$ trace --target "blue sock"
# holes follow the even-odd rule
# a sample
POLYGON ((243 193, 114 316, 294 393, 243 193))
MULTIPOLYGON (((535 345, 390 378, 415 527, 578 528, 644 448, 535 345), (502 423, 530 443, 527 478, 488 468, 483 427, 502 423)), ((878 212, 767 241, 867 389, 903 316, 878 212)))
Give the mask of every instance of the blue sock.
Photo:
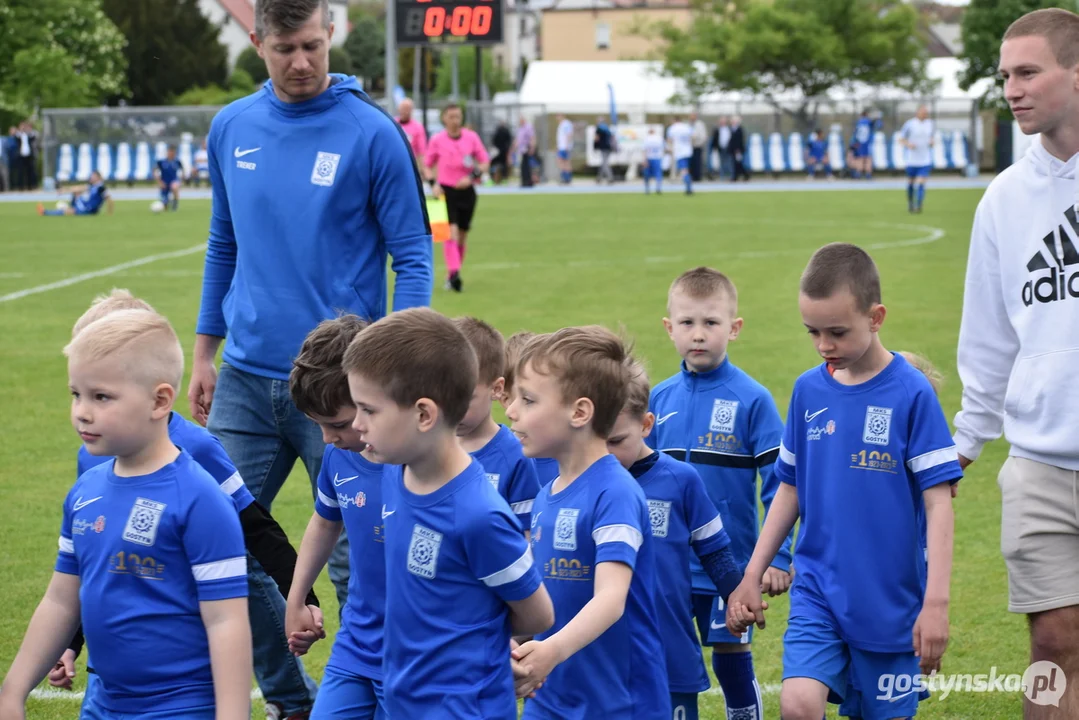
POLYGON ((922 206, 925 194, 925 185, 920 183, 917 187, 917 192, 916 205, 919 209, 922 206))
POLYGON ((169 191, 166 189, 160 191, 160 198, 162 203, 167 206, 169 201, 169 191))
POLYGON ((698 703, 698 693, 676 693, 672 692, 670 695, 673 712, 673 717, 683 720, 699 720, 698 703))
POLYGON ((852 170, 851 174, 853 179, 860 179, 860 174, 858 171, 852 170))
POLYGON ((908 204, 913 206, 914 200, 914 186, 913 182, 908 183, 907 190, 908 204))
POLYGON ((644 185, 646 194, 650 193, 650 177, 646 175, 644 178, 644 185))
POLYGON ((46 210, 42 213, 46 216, 63 216, 65 213, 65 211, 60 209, 50 209, 46 210))
POLYGON ((691 177, 688 173, 683 176, 683 180, 687 191, 691 191, 692 189, 691 185, 692 181, 691 177))
POLYGON ((763 708, 760 694, 754 671, 752 653, 748 652, 727 653, 713 652, 712 666, 725 698, 728 718, 752 718, 752 720, 761 720, 763 716, 763 708))

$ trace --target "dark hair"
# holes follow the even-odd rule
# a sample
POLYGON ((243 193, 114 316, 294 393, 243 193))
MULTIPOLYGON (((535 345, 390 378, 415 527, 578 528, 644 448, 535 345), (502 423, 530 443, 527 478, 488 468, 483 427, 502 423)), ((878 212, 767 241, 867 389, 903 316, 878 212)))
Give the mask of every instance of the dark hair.
POLYGON ((456 428, 467 412, 478 378, 476 355, 465 336, 450 319, 431 309, 422 307, 395 312, 369 326, 353 339, 344 355, 343 368, 346 373, 355 373, 376 384, 401 408, 412 407, 420 398, 429 398, 439 407, 444 421, 450 428, 456 428))
POLYGON ((454 109, 461 110, 463 115, 463 110, 462 106, 455 102, 451 101, 444 105, 440 113, 440 117, 444 117, 446 113, 454 109))
POLYGON ((289 379, 290 394, 294 404, 303 413, 332 417, 337 415, 344 407, 353 407, 346 374, 342 367, 343 358, 350 343, 369 323, 355 315, 347 314, 337 318, 323 321, 307 335, 293 364, 289 379))
POLYGON ((1003 36, 1003 41, 1018 37, 1037 36, 1045 38, 1058 64, 1065 68, 1071 68, 1079 62, 1079 15, 1070 11, 1058 8, 1051 8, 1032 11, 1013 22, 1003 36))
POLYGON ((862 249, 854 245, 845 243, 832 243, 821 248, 813 255, 802 275, 800 283, 800 291, 811 299, 824 299, 830 297, 842 288, 848 288, 855 299, 859 312, 868 312, 873 305, 881 303, 881 288, 878 270, 872 258, 862 249))
POLYGON ((505 357, 505 343, 501 333, 484 321, 473 317, 462 317, 454 319, 454 323, 466 338, 476 355, 478 366, 478 381, 486 385, 492 384, 504 375, 505 357))
POLYGON ((322 10, 322 27, 328 29, 331 22, 331 15, 329 7, 329 0, 255 0, 255 34, 261 40, 269 34, 279 34, 296 31, 301 27, 318 11, 322 10))

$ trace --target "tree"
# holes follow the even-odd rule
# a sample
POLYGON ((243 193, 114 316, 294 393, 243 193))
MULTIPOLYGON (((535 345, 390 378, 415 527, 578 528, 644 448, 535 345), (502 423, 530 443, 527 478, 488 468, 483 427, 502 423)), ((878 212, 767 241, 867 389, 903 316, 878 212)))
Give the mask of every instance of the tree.
MULTIPOLYGON (((458 52, 458 69, 459 91, 463 98, 475 97, 475 47, 461 47, 458 52)), ((506 70, 496 66, 491 51, 482 55, 483 69, 483 80, 492 95, 496 92, 512 89, 514 85, 506 70)), ((445 97, 452 93, 452 61, 450 55, 451 50, 446 50, 436 71, 436 94, 445 97)))
POLYGON ((782 111, 794 116, 805 130, 812 129, 816 113, 815 100, 834 88, 848 87, 857 82, 873 85, 887 84, 913 90, 925 88, 925 44, 917 30, 917 12, 902 0, 776 0, 767 3, 754 0, 692 0, 692 20, 686 29, 669 22, 636 28, 636 32, 656 36, 661 42, 660 54, 665 74, 684 80, 687 92, 679 100, 691 104, 708 92, 741 90, 756 93, 782 111), (800 95, 796 109, 782 105, 775 98, 780 91, 797 91, 800 95))
POLYGON ((997 74, 1001 39, 1010 24, 1023 15, 1034 10, 1052 7, 1076 8, 1074 4, 1053 2, 1046 0, 971 0, 963 16, 961 26, 963 45, 961 57, 967 65, 960 79, 960 88, 967 90, 983 78, 996 78, 998 82, 981 98, 986 105, 993 106, 1006 114, 1007 106, 1003 100, 1002 83, 997 74))
POLYGON ((123 52, 125 38, 103 12, 100 0, 3 0, 0 4, 0 55, 5 69, 0 74, 0 126, 4 127, 27 118, 37 107, 75 107, 97 105, 112 96, 123 96, 127 91, 125 76, 127 65, 123 52))
POLYGON ((264 60, 259 56, 257 51, 254 46, 248 46, 239 55, 236 60, 234 71, 242 69, 252 78, 254 83, 260 84, 266 81, 269 77, 264 60))
POLYGON ((219 40, 219 29, 202 14, 197 0, 103 0, 103 9, 129 40, 125 52, 130 70, 128 77, 132 103, 138 105, 162 105, 194 86, 225 85, 228 77, 227 52, 219 40))
POLYGON ((353 29, 348 35, 343 46, 351 61, 354 73, 363 80, 365 87, 371 87, 385 76, 385 30, 384 23, 368 15, 360 15, 353 23, 353 29))
POLYGON ((353 74, 353 67, 348 54, 345 50, 338 46, 330 47, 328 70, 332 73, 339 73, 347 75, 353 74))
POLYGON ((253 93, 256 89, 256 85, 250 74, 244 69, 237 67, 229 78, 228 88, 223 88, 217 85, 201 86, 189 89, 174 99, 175 105, 202 105, 215 106, 224 105, 253 93))

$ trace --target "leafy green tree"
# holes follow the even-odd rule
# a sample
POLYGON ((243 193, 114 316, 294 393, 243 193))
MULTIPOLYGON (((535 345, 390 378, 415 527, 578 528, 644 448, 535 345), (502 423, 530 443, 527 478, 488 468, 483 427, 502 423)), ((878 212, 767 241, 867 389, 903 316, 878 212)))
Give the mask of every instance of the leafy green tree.
POLYGON ((242 51, 236 59, 235 68, 242 69, 247 72, 256 84, 261 84, 269 78, 265 63, 258 53, 254 46, 249 46, 242 51))
MULTIPOLYGON (((459 91, 462 97, 467 98, 475 97, 476 80, 475 75, 475 47, 461 47, 458 51, 458 69, 459 91)), ((513 89, 513 82, 506 70, 496 66, 491 51, 482 54, 482 66, 483 80, 492 95, 496 92, 513 89)), ((452 89, 452 61, 449 50, 442 52, 442 57, 436 72, 436 94, 441 97, 450 96, 452 89)))
POLYGON ((351 61, 354 73, 364 81, 365 87, 370 87, 385 77, 385 27, 383 22, 369 15, 359 15, 353 22, 353 27, 343 46, 351 61))
POLYGON ((329 72, 349 75, 353 74, 353 66, 348 54, 345 50, 337 46, 333 46, 329 52, 329 72))

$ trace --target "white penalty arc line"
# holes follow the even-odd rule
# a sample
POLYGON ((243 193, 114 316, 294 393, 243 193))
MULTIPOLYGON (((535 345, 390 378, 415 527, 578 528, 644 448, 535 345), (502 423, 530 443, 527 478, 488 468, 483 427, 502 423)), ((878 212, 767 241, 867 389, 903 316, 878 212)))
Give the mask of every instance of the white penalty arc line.
POLYGON ((89 280, 118 273, 131 268, 137 267, 159 261, 177 258, 197 253, 206 250, 206 243, 202 243, 185 249, 170 252, 151 255, 86 273, 73 276, 55 282, 24 289, 0 296, 0 303, 9 302, 33 295, 43 293, 77 284, 89 280))
MULTIPOLYGON (((31 691, 30 698, 35 700, 50 701, 56 701, 81 702, 84 696, 84 691, 73 691, 57 689, 57 688, 48 687, 46 688, 38 688, 31 691)), ((257 700, 262 699, 262 692, 257 688, 251 691, 251 700, 257 700)))

